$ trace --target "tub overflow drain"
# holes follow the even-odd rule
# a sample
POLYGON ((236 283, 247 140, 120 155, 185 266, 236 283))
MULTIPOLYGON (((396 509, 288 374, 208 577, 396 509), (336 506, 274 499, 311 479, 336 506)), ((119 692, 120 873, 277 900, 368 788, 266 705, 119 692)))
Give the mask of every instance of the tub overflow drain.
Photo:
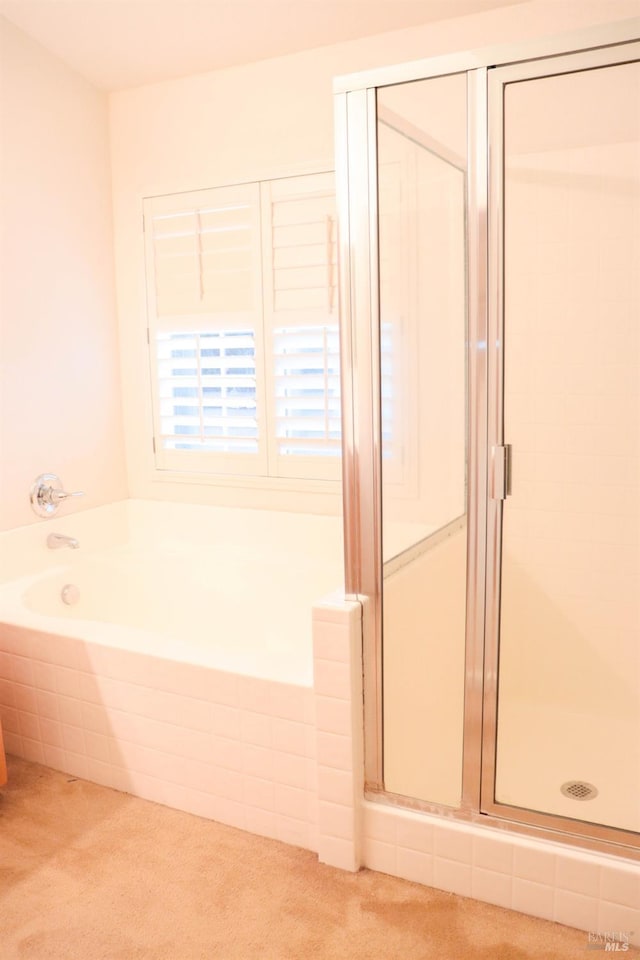
POLYGON ((61 591, 61 600, 67 605, 73 605, 77 603, 80 598, 80 593, 78 587, 73 584, 65 584, 61 591))
POLYGON ((598 789, 591 783, 580 781, 568 781, 561 786, 560 790, 563 795, 571 799, 582 801, 593 799, 598 795, 598 789))

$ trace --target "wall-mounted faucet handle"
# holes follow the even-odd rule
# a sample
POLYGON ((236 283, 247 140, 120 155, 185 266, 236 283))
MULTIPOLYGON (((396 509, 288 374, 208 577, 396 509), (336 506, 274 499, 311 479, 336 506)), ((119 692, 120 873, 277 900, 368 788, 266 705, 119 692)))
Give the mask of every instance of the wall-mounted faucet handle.
POLYGON ((48 494, 49 498, 48 502, 55 504, 72 497, 79 497, 84 496, 84 491, 67 492, 62 490, 58 490, 53 488, 48 488, 48 494))
POLYGON ((64 491, 59 476, 52 474, 42 474, 35 480, 30 492, 30 500, 33 510, 38 516, 47 517, 54 513, 62 501, 74 497, 79 497, 84 495, 83 491, 68 492, 64 491))

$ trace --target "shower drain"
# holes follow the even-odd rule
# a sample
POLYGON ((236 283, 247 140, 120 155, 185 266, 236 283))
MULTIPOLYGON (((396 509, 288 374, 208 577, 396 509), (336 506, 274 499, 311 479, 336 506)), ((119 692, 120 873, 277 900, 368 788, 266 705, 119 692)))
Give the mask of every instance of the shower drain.
POLYGON ((562 785, 560 789, 562 794, 574 800, 586 801, 595 798, 598 794, 598 790, 594 785, 587 782, 579 781, 568 781, 562 785))

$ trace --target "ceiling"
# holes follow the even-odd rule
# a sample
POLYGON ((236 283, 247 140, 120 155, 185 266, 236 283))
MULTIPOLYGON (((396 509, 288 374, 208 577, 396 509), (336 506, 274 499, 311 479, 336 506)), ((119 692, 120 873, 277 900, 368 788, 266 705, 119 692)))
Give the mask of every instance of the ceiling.
POLYGON ((304 50, 520 3, 525 0, 0 0, 0 13, 98 87, 108 90, 120 89, 293 53, 304 50))

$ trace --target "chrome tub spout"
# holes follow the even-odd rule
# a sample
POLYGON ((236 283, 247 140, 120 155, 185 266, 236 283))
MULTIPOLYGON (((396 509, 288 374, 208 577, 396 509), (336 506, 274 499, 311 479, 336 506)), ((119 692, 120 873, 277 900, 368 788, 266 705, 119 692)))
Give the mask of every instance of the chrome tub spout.
POLYGON ((80 545, 78 539, 62 534, 54 533, 50 533, 47 538, 47 547, 51 549, 58 549, 64 547, 68 547, 72 549, 77 549, 80 545))

